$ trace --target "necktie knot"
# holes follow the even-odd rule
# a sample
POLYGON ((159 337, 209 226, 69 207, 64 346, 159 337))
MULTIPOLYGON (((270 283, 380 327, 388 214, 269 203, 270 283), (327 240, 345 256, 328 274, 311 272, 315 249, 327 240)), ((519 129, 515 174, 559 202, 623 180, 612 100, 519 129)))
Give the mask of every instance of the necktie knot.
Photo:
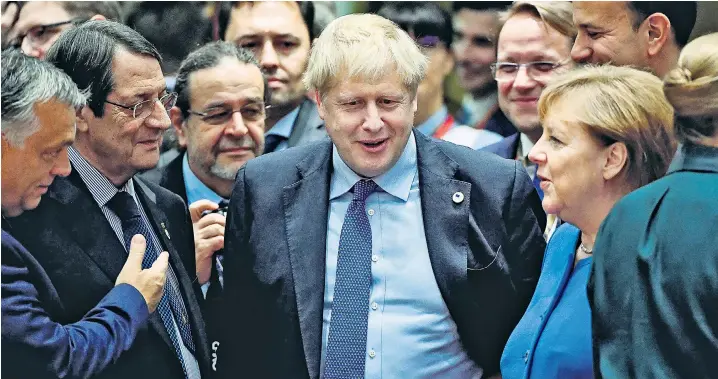
POLYGON ((364 202, 369 195, 375 191, 377 184, 372 180, 360 180, 354 185, 353 190, 353 201, 359 201, 364 202))
POLYGON ((133 197, 128 192, 122 191, 118 191, 113 197, 107 204, 110 209, 120 218, 123 223, 136 217, 140 217, 140 213, 136 203, 133 197))

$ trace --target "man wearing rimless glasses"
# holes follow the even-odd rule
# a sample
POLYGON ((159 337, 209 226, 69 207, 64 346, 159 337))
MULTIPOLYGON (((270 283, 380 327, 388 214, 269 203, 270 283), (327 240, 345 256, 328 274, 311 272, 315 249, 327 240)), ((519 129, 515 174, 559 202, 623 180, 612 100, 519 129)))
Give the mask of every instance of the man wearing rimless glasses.
MULTIPOLYGON (((121 8, 118 2, 109 1, 105 2, 99 1, 58 2, 46 1, 11 1, 3 3, 3 18, 5 18, 5 14, 14 15, 15 21, 8 24, 7 39, 3 39, 8 46, 20 48, 26 54, 43 60, 46 53, 62 32, 88 20, 110 20, 122 22, 121 8)), ((3 20, 3 30, 6 26, 5 20, 3 20)))
POLYGON ((463 128, 448 111, 444 101, 444 81, 454 68, 454 57, 451 50, 453 39, 451 24, 451 17, 448 12, 439 7, 435 2, 388 2, 379 9, 378 14, 394 22, 414 38, 424 54, 429 58, 429 65, 427 69, 425 78, 420 82, 417 92, 417 108, 414 118, 414 127, 423 134, 474 148, 479 148, 497 142, 502 138, 499 134, 484 130, 475 130, 464 126, 463 128), (469 133, 461 129, 472 129, 469 133))

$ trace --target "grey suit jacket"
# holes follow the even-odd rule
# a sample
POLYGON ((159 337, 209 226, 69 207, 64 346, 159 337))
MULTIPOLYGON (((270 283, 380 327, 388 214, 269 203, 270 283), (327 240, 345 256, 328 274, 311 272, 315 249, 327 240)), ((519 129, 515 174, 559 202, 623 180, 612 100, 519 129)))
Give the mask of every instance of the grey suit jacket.
MULTIPOLYGON (((219 349, 218 371, 227 378, 242 373, 251 378, 315 378, 319 377, 325 275, 326 231, 328 216, 330 178, 332 171, 332 142, 325 140, 250 160, 239 172, 230 205, 225 244, 225 279, 226 319, 222 322, 226 333, 219 349)), ((429 254, 436 280, 468 354, 489 375, 498 372, 500 355, 512 330, 524 312, 537 283, 545 245, 538 219, 544 216, 536 193, 525 170, 517 162, 442 141, 435 141, 414 132, 417 143, 421 201, 429 254), (462 192, 466 199, 458 204, 451 200, 455 192, 462 192)))
POLYGON ((319 116, 316 104, 309 99, 305 99, 300 106, 298 114, 288 141, 288 146, 292 147, 319 140, 326 138, 327 135, 323 120, 319 116))

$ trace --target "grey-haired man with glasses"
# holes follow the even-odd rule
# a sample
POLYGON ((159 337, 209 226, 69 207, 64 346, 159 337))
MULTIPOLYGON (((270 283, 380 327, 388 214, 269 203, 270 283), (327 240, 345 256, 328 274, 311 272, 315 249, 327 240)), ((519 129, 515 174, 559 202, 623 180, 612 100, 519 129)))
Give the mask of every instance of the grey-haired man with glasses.
POLYGON ((9 221, 15 236, 38 260, 54 283, 68 319, 77 319, 88 312, 112 287, 127 257, 131 236, 142 233, 147 245, 142 267, 148 267, 166 250, 169 257, 165 287, 156 312, 149 317, 149 325, 138 332, 135 341, 123 357, 107 368, 98 378, 177 378, 196 379, 210 376, 210 354, 201 309, 201 289, 196 280, 193 231, 187 207, 180 197, 157 185, 142 180, 135 174, 156 166, 163 132, 170 127, 169 111, 175 104, 178 95, 167 92, 160 64, 161 58, 155 47, 133 29, 118 23, 107 21, 89 21, 64 32, 48 51, 47 61, 66 73, 81 90, 90 94, 86 105, 77 112, 76 140, 68 153, 73 172, 65 178, 56 178, 39 207, 9 221))
MULTIPOLYGON (((528 160, 529 151, 542 135, 543 129, 539 122, 537 106, 539 97, 552 76, 571 68, 573 64, 570 57, 571 47, 577 31, 572 22, 572 2, 556 2, 515 2, 503 17, 497 43, 497 61, 491 65, 493 76, 498 85, 498 102, 502 110, 519 132, 483 149, 492 152, 505 158, 520 160, 526 168, 541 199, 543 194, 536 176, 536 166, 528 160)), ((549 238, 557 223, 554 217, 549 217, 545 236, 549 238)))

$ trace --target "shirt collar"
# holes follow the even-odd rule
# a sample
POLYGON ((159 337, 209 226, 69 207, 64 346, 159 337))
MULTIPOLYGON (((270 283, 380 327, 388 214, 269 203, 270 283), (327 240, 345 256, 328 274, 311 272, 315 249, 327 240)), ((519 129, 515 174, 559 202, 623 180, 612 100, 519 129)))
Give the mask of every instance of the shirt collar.
POLYGON ((292 111, 280 119, 270 130, 265 133, 265 136, 270 135, 277 135, 288 139, 290 136, 295 122, 298 116, 299 110, 299 106, 292 111))
POLYGON ((441 108, 421 124, 416 127, 422 133, 427 136, 432 136, 436 131, 443 123, 446 119, 448 115, 448 110, 446 106, 442 104, 441 108))
MULTIPOLYGON (((384 191, 406 202, 408 199, 411 186, 418 171, 417 160, 417 150, 413 130, 401 155, 395 164, 385 173, 371 179, 384 191)), ((333 172, 330 189, 330 200, 334 199, 348 192, 362 178, 351 169, 341 158, 335 145, 333 147, 333 172)))
POLYGON ((527 158, 531 149, 533 148, 534 144, 525 133, 520 133, 519 144, 520 147, 517 153, 517 157, 523 161, 527 161, 527 158))
POLYGON ((718 147, 714 147, 687 142, 680 145, 668 169, 668 173, 679 171, 695 171, 718 172, 718 147))
POLYGON ((118 191, 124 191, 135 197, 133 179, 131 178, 122 186, 118 188, 113 183, 86 160, 74 147, 69 147, 68 152, 69 158, 74 168, 81 177, 83 181, 87 186, 97 204, 101 207, 106 205, 115 195, 118 191))
POLYGON ((182 168, 185 188, 187 195, 188 206, 198 200, 206 199, 216 203, 219 203, 223 198, 207 186, 194 174, 189 165, 188 160, 188 154, 185 152, 182 162, 182 168))

